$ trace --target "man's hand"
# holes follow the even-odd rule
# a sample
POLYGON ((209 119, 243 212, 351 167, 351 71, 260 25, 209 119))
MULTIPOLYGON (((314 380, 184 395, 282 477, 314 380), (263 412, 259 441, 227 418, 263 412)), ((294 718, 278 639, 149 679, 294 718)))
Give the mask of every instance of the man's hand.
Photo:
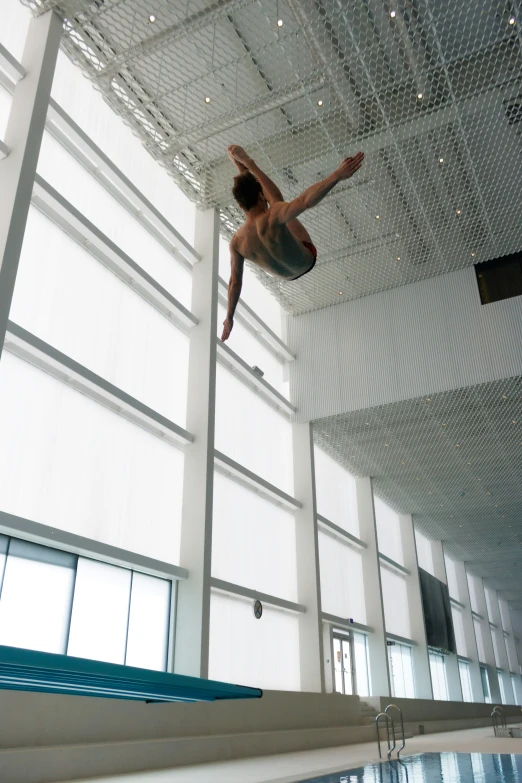
POLYGON ((346 158, 337 171, 338 176, 340 180, 345 180, 349 178, 358 171, 362 164, 364 159, 364 153, 360 152, 353 157, 346 158))
POLYGON ((248 170, 248 163, 251 159, 246 152, 241 146, 237 145, 230 145, 227 149, 228 154, 231 159, 240 169, 240 165, 243 170, 248 170))
POLYGON ((228 339, 232 330, 234 322, 233 317, 227 317, 223 323, 224 329, 221 338, 223 342, 228 339))

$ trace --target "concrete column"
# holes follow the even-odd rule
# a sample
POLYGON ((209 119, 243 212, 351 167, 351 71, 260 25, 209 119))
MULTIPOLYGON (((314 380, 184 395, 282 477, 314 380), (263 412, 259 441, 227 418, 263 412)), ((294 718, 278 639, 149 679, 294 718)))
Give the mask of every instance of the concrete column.
POLYGON ((421 595, 416 545, 413 522, 411 515, 400 515, 399 516, 404 565, 411 572, 406 578, 408 607, 412 639, 417 642, 417 646, 411 649, 416 698, 432 699, 433 695, 424 618, 421 595))
POLYGON ((335 678, 334 671, 333 648, 333 626, 328 623, 323 623, 322 638, 324 666, 325 690, 326 693, 331 693, 335 692, 335 678))
MULTIPOLYGON (((463 701, 462 690, 458 665, 458 659, 456 654, 447 654, 445 657, 445 667, 448 690, 449 701, 463 701)), ((434 569, 436 578, 443 582, 447 585, 448 582, 447 577, 443 546, 442 541, 431 541, 434 569)))
POLYGON ((4 141, 9 150, 7 157, 0 159, 0 358, 2 352, 30 204, 36 170, 60 41, 62 25, 57 15, 51 11, 30 21, 22 61, 27 75, 16 84, 4 141))
POLYGON ((469 587, 464 563, 458 561, 454 561, 459 595, 456 597, 465 607, 462 611, 464 634, 467 656, 470 660, 469 667, 473 702, 484 702, 484 697, 481 680, 478 652, 473 620, 469 587))
POLYGON ((189 578, 178 585, 174 669, 176 673, 208 678, 213 495, 216 382, 217 310, 219 234, 219 215, 216 209, 204 211, 197 210, 194 248, 202 258, 194 267, 192 287, 192 311, 200 323, 190 331, 190 345, 186 428, 194 437, 194 442, 185 449, 180 565, 189 571, 189 578))
POLYGON ((300 664, 301 690, 325 692, 325 675, 324 666, 319 559, 316 496, 312 424, 307 422, 292 424, 294 480, 294 495, 303 505, 295 514, 296 526, 298 602, 306 606, 306 613, 299 616, 300 664))
POLYGON ((486 601, 483 582, 482 578, 474 577, 475 581, 478 613, 481 619, 479 621, 483 640, 485 659, 484 663, 487 668, 488 679, 492 703, 497 704, 501 704, 501 697, 493 646, 491 631, 489 623, 486 601))
POLYGON ((371 696, 391 696, 391 686, 387 652, 385 623, 380 570, 378 554, 377 535, 372 485, 371 478, 364 477, 355 479, 357 509, 361 539, 367 544, 367 548, 362 550, 363 585, 364 589, 367 623, 374 631, 367 636, 370 670, 371 696))

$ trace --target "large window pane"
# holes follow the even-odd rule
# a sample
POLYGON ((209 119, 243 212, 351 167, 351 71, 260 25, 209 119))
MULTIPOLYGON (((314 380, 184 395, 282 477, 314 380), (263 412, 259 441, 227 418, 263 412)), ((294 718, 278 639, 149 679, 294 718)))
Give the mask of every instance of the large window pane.
POLYGON ((69 655, 120 664, 124 664, 128 621, 132 571, 80 557, 78 563, 70 630, 68 650, 69 655))
POLYGON ((320 531, 319 538, 320 571, 322 608, 324 612, 343 618, 350 618, 362 624, 366 624, 366 611, 364 597, 362 562, 361 554, 338 540, 320 531))
POLYGON ((286 690, 300 690, 298 616, 266 606, 260 620, 255 618, 251 601, 213 592, 211 600, 209 678, 217 680, 267 689, 286 690))
POLYGON ((403 565, 404 561, 402 546, 401 532, 399 516, 379 498, 374 496, 374 502, 379 552, 387 556, 393 560, 403 565))
POLYGON ((356 686, 357 694, 361 697, 365 697, 370 696, 370 681, 369 660, 367 642, 365 634, 353 633, 353 645, 356 676, 356 686))
POLYGON ((4 574, 5 572, 5 567, 9 542, 9 537, 0 534, 0 596, 1 594, 4 574))
POLYGON ((170 616, 171 582, 144 574, 133 572, 132 577, 131 596, 128 623, 128 632, 125 664, 132 666, 162 671, 166 671, 170 616))
POLYGON ((291 513, 222 475, 215 473, 212 563, 212 575, 218 578, 290 600, 297 601, 295 518, 291 513))
POLYGON ((76 556, 27 542, 11 539, 5 569, 0 602, 0 644, 62 654, 66 651, 71 605, 75 576, 76 556))
POLYGON ((451 608, 457 649, 457 653, 462 656, 469 657, 465 638, 464 627, 462 612, 459 608, 455 607, 451 608))
POLYGON ((409 615, 407 588, 406 580, 403 576, 391 571, 388 568, 380 567, 385 619, 385 623, 387 632, 401 636, 407 639, 411 639, 411 631, 409 615))
POLYGON ((448 700, 449 696, 448 692, 444 656, 431 652, 429 654, 429 661, 432 681, 433 693, 433 698, 436 700, 448 700))
POLYGON ((19 61, 21 60, 25 44, 29 22, 31 17, 31 12, 18 0, 3 0, 0 4, 0 43, 19 61))
POLYGON ((461 598, 459 594, 456 566, 455 561, 445 555, 445 562, 446 572, 448 584, 449 593, 451 597, 459 601, 465 600, 465 597, 461 598))
POLYGON ((158 239, 157 239, 86 170, 48 131, 44 136, 38 164, 38 173, 125 252, 140 266, 186 307, 190 308, 192 279, 191 274, 158 239))
POLYGON ((473 612, 479 613, 478 604, 479 585, 477 585, 477 580, 473 575, 469 574, 467 576, 468 582, 470 601, 471 607, 473 612))
POLYGON ((185 425, 188 370, 188 337, 78 244, 33 207, 29 216, 10 315, 12 320, 181 426, 185 425))
POLYGON ((107 104, 102 95, 72 62, 67 57, 65 53, 59 52, 52 89, 52 96, 136 186, 157 208, 184 237, 188 242, 193 243, 196 207, 174 182, 171 176, 158 164, 131 130, 107 104))
POLYGON ((23 517, 175 564, 179 563, 183 462, 184 453, 24 361, 4 351, 0 367, 0 509, 23 517))
POLYGON ((291 425, 286 419, 224 367, 217 366, 216 436, 216 448, 234 460, 271 483, 291 494, 293 493, 292 457, 292 436, 291 425))
POLYGON ((9 116, 12 100, 10 93, 0 84, 0 140, 3 141, 5 137, 5 132, 9 116))
POLYGON ((473 622, 476 640, 478 657, 479 661, 485 662, 485 652, 481 624, 477 619, 473 618, 473 622))
POLYGON ((354 477, 332 458, 315 445, 314 451, 317 504, 318 513, 325 517, 340 527, 359 537, 359 529, 356 500, 354 477))
POLYGON ((415 530, 415 537, 418 562, 419 566, 434 576, 435 576, 435 569, 434 565, 431 540, 415 530))
POLYGON ((467 662, 459 660, 459 671, 463 697, 463 702, 473 702, 471 683, 470 670, 469 664, 467 662))
POLYGON ((415 698, 415 694, 413 674, 413 665, 410 647, 394 642, 388 643, 388 655, 390 666, 392 685, 392 696, 400 698, 415 698))

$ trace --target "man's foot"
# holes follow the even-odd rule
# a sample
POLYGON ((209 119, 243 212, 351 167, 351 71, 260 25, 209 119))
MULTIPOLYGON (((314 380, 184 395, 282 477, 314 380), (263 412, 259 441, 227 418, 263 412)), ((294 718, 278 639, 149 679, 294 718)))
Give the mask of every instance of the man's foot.
POLYGON ((249 158, 243 148, 238 145, 230 145, 227 149, 228 155, 231 160, 236 166, 240 173, 248 171, 248 168, 242 160, 249 158))

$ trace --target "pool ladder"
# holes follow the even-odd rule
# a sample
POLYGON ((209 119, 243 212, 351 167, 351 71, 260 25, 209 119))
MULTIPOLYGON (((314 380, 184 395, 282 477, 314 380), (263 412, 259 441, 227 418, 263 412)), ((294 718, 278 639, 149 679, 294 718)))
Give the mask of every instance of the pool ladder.
POLYGON ((387 757, 389 761, 392 754, 396 747, 397 743, 395 732, 395 723, 389 713, 393 708, 399 712, 402 735, 402 745, 397 751, 397 759, 400 759, 400 754, 406 746, 406 741, 404 727, 403 714, 401 709, 396 704, 389 704, 384 711, 380 713, 376 716, 375 721, 379 758, 382 758, 379 728, 379 722, 382 717, 385 720, 387 737, 388 750, 387 757), (390 736, 390 726, 393 739, 393 745, 391 745, 390 736))
POLYGON ((503 708, 499 706, 495 706, 491 714, 492 721, 494 729, 495 736, 502 736, 503 732, 503 729, 507 731, 507 725, 505 716, 503 708), (500 732, 499 729, 499 722, 500 724, 500 732))

